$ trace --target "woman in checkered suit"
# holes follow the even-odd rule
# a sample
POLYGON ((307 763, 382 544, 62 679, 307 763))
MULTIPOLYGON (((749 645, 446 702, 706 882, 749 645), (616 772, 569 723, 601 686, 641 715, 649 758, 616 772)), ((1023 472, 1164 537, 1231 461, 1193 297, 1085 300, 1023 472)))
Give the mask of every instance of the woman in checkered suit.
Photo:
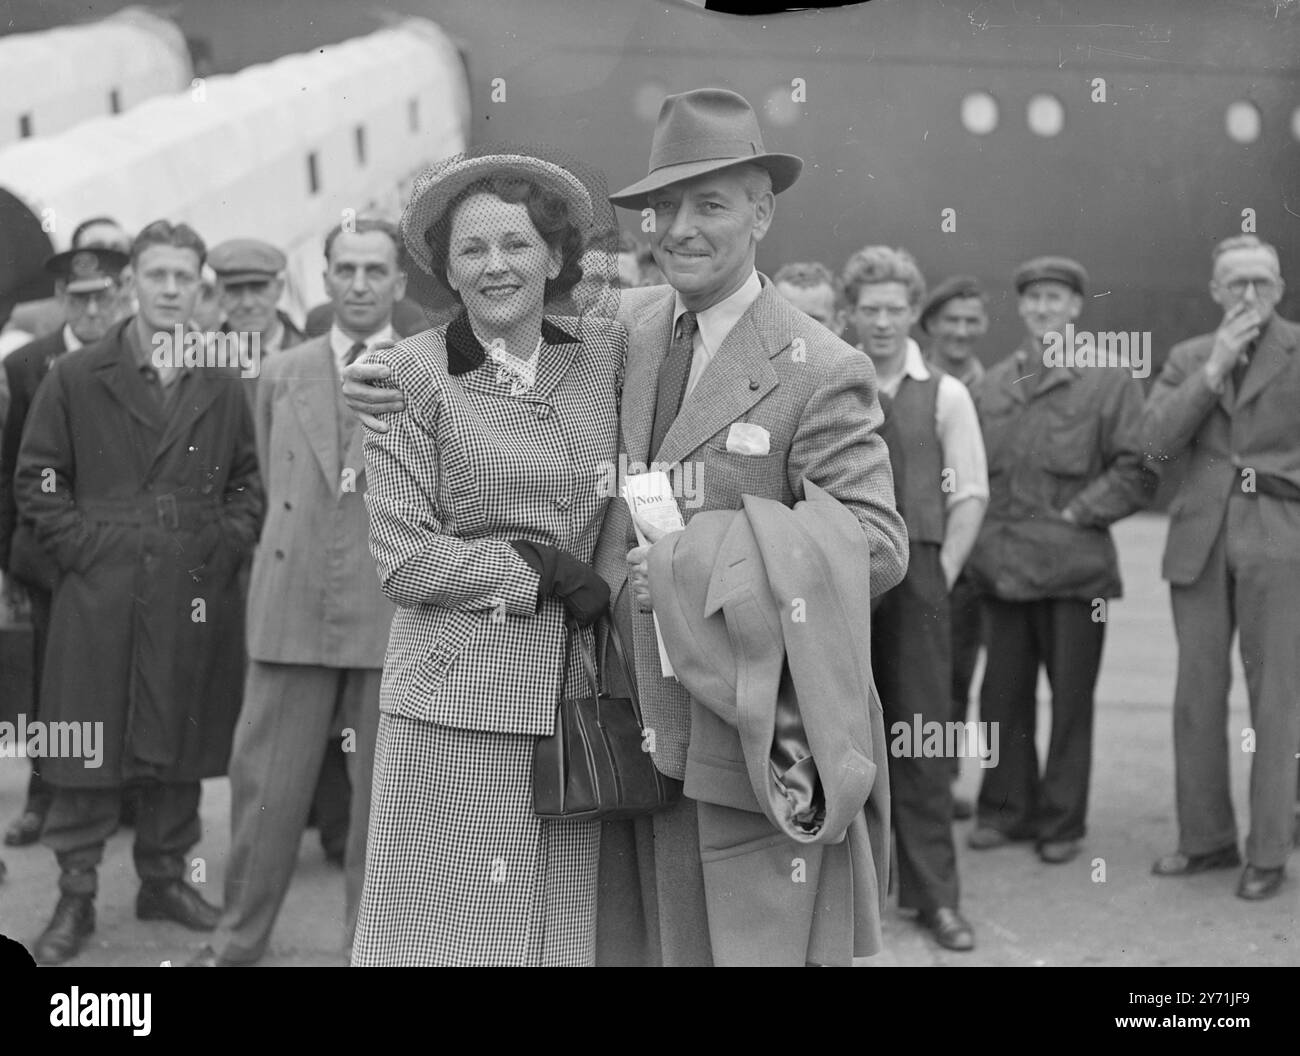
MULTIPOLYGON (((389 365, 407 403, 384 434, 368 430, 364 444, 372 547, 384 591, 398 605, 386 654, 364 889, 353 949, 353 964, 586 965, 593 961, 599 822, 544 822, 533 813, 531 763, 535 739, 553 731, 568 622, 589 625, 605 607, 608 590, 589 565, 609 492, 605 483, 616 456, 617 399, 627 335, 617 323, 592 316, 544 318, 543 306, 573 288, 593 214, 592 196, 569 170, 526 154, 453 158, 424 176, 402 221, 404 241, 415 263, 451 290, 464 308, 455 319, 369 358, 389 365)), ((580 665, 574 662, 567 691, 581 693, 580 665)), ((578 632, 590 650, 590 629, 578 632)))

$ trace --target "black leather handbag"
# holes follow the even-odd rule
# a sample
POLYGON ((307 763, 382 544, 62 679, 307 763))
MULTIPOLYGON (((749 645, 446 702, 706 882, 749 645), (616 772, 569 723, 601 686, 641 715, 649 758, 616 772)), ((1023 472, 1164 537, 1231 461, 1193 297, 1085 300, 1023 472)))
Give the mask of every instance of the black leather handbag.
POLYGON ((602 683, 591 660, 571 626, 567 637, 554 734, 536 741, 532 770, 535 814, 544 818, 576 820, 615 819, 651 814, 672 804, 680 795, 680 785, 668 782, 652 762, 633 678, 628 674, 616 629, 606 626, 605 653, 612 638, 618 661, 623 666, 631 698, 615 698, 599 691, 602 683), (589 696, 566 700, 564 695, 571 655, 576 650, 588 676, 589 696))

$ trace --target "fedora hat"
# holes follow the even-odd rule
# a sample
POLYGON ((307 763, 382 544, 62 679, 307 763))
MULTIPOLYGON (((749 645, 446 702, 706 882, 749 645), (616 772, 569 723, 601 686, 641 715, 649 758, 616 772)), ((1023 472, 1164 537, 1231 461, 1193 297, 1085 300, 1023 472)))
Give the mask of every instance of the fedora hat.
POLYGON ((803 159, 793 155, 767 152, 764 147, 757 117, 749 103, 739 94, 724 89, 699 89, 666 97, 662 104, 652 142, 648 176, 609 197, 615 205, 627 208, 641 208, 647 194, 669 185, 742 164, 756 164, 770 172, 773 193, 781 193, 796 181, 802 169, 803 159))
MULTIPOLYGON (((418 178, 400 224, 403 240, 409 255, 425 272, 433 275, 433 263, 425 232, 442 218, 448 206, 457 194, 476 181, 496 176, 516 176, 529 180, 562 198, 568 205, 570 221, 586 236, 595 221, 591 196, 581 180, 564 167, 531 155, 518 153, 489 153, 476 156, 460 154, 437 163, 418 178)), ((435 275, 440 283, 444 277, 435 275)))

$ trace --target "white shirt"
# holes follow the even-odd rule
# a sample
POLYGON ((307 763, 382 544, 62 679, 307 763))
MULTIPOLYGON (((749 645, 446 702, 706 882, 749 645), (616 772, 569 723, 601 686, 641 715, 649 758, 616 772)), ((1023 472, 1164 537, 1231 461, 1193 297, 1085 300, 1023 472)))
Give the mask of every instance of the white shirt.
MULTIPOLYGON (((760 295, 762 288, 757 271, 753 270, 748 278, 736 291, 713 306, 696 313, 697 327, 693 344, 694 353, 683 400, 690 394, 725 339, 744 313, 760 295)), ((673 320, 673 334, 677 333, 677 322, 687 309, 679 292, 676 296, 673 320)))
MULTIPOLYGON (((330 343, 340 375, 355 342, 353 338, 346 335, 335 322, 331 327, 329 334, 330 343)), ((394 332, 391 323, 364 339, 365 350, 362 355, 366 354, 373 349, 375 344, 381 341, 391 341, 395 339, 394 332)))
POLYGON ((65 324, 63 328, 63 339, 66 351, 73 351, 83 347, 83 343, 74 333, 70 325, 65 324))
MULTIPOLYGON (((974 497, 988 501, 989 493, 986 454, 976 409, 967 387, 950 374, 941 375, 936 396, 935 429, 941 445, 943 468, 954 470, 955 488, 945 496, 945 508, 950 510, 956 503, 974 497)), ((928 380, 931 375, 917 343, 909 337, 902 372, 887 380, 880 379, 880 387, 891 399, 895 397, 905 375, 919 381, 928 380)))

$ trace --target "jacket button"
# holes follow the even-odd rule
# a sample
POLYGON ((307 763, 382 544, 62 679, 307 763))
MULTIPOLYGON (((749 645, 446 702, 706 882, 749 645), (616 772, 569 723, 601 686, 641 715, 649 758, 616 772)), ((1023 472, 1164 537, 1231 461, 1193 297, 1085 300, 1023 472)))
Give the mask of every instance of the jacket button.
POLYGON ((282 549, 278 549, 274 552, 277 559, 284 559, 285 555, 284 551, 282 549))
POLYGON ((752 391, 756 391, 760 388, 759 382, 755 379, 750 378, 749 383, 749 389, 752 391))
POLYGON ((291 450, 287 452, 287 458, 290 462, 294 459, 294 452, 291 450))
POLYGON ((292 507, 290 502, 286 500, 283 504, 285 510, 291 510, 292 507))

